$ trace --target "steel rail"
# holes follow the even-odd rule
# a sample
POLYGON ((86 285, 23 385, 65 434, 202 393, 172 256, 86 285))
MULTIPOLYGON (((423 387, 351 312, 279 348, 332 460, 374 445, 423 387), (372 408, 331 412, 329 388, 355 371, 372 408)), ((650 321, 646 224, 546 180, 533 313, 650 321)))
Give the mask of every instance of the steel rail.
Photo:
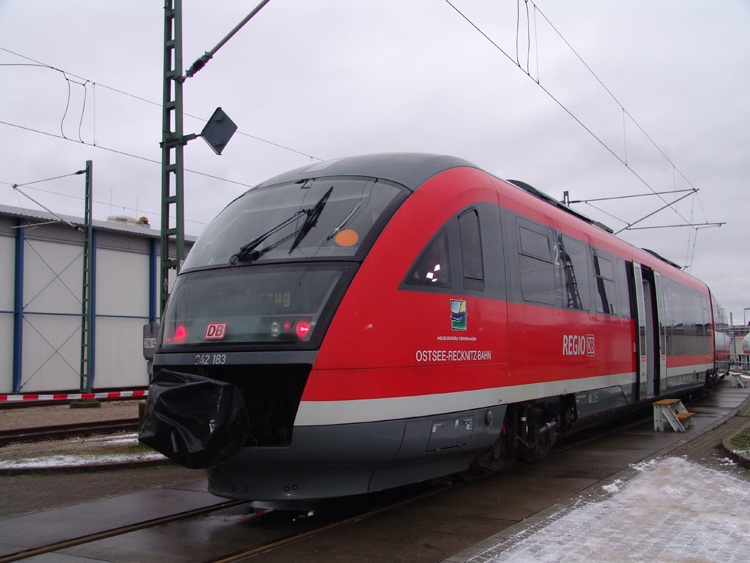
POLYGON ((33 442, 54 439, 60 439, 126 431, 134 431, 138 429, 138 418, 123 419, 70 424, 5 430, 0 430, 0 446, 16 443, 33 442))
POLYGON ((197 509, 121 527, 60 542, 41 547, 14 553, 0 558, 0 563, 8 563, 63 549, 144 529, 220 510, 233 507, 248 502, 235 500, 211 506, 197 509))

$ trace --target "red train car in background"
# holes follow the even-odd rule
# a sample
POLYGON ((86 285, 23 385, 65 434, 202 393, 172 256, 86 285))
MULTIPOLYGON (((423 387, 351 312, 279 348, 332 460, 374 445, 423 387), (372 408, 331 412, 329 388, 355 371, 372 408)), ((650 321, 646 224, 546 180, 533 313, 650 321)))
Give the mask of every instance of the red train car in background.
POLYGON ((249 499, 314 498, 365 493, 475 468, 497 469, 510 456, 546 454, 562 434, 663 397, 697 392, 714 383, 725 359, 713 338, 720 308, 706 285, 653 253, 629 246, 601 226, 522 182, 501 180, 458 158, 422 154, 385 154, 338 159, 287 172, 252 189, 231 203, 200 236, 177 279, 166 310, 154 363, 155 375, 141 439, 188 467, 206 467, 210 492, 225 497, 249 499))

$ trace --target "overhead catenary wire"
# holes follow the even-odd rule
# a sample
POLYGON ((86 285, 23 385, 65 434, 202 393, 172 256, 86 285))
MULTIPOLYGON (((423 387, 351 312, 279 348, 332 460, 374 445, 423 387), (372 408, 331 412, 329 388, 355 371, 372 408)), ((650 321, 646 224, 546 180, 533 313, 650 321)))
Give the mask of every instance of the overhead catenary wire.
MULTIPOLYGON (((691 189, 689 193, 677 199, 673 202, 669 202, 665 205, 641 218, 631 223, 628 223, 627 226, 614 233, 616 235, 625 230, 629 229, 634 225, 639 223, 652 216, 682 200, 688 197, 694 193, 691 189)), ((690 223, 692 224, 692 212, 691 217, 690 223)))
MULTIPOLYGON (((38 205, 51 213, 63 222, 64 220, 57 215, 19 189, 20 186, 26 187, 36 184, 57 180, 68 177, 84 174, 86 170, 80 170, 75 172, 53 177, 17 184, 10 184, 16 194, 16 195, 22 208, 23 206, 18 194, 20 193, 38 205)), ((70 226, 74 226, 66 221, 70 226)), ((29 189, 35 189, 34 187, 29 189)))
MULTIPOLYGON (((16 183, 0 182, 8 185, 12 187, 14 191, 23 195, 60 220, 72 226, 73 225, 23 191, 17 188, 22 187, 54 195, 81 200, 84 197, 32 187, 30 187, 36 184, 47 182, 84 174, 86 170, 80 170, 75 172, 53 177, 28 182, 16 183)), ((120 205, 115 206, 117 207, 129 210, 138 211, 137 209, 120 205)), ((142 212, 159 216, 159 213, 144 209, 142 212)), ((208 223, 192 220, 187 221, 204 226, 208 223)), ((102 201, 93 200, 94 203, 102 205, 112 205, 102 201)))
POLYGON ((622 109, 623 113, 633 122, 649 141, 660 153, 666 160, 682 177, 691 187, 696 188, 690 182, 671 160, 668 156, 648 134, 625 108, 587 63, 583 59, 578 53, 546 16, 533 2, 533 0, 529 0, 535 8, 560 38, 575 55, 578 59, 595 79, 610 96, 617 105, 622 109))
POLYGON ((20 186, 29 186, 34 184, 46 182, 60 179, 77 175, 85 174, 85 170, 80 170, 78 171, 58 176, 34 181, 15 184, 12 184, 13 187, 20 186))
POLYGON ((19 193, 20 193, 39 206, 49 213, 58 218, 58 220, 65 223, 74 229, 80 232, 84 232, 83 231, 82 227, 74 225, 39 202, 18 188, 18 185, 13 185, 13 189, 19 193))
POLYGON ((620 218, 615 216, 612 214, 590 203, 589 201, 583 202, 585 203, 591 207, 615 220, 624 224, 627 224, 627 222, 620 218))
MULTIPOLYGON (((539 83, 538 74, 536 79, 533 78, 530 73, 530 61, 531 38, 530 21, 528 3, 531 0, 524 0, 527 22, 527 31, 528 40, 527 45, 526 68, 524 68, 521 62, 519 53, 518 52, 518 43, 519 39, 517 34, 516 40, 516 61, 513 62, 520 68, 546 92, 550 95, 550 97, 560 105, 585 129, 616 157, 619 159, 618 155, 612 150, 602 141, 588 128, 569 111, 553 96, 543 87, 539 83)), ((619 103, 615 97, 606 87, 591 69, 559 32, 550 21, 532 1, 532 5, 534 9, 534 22, 536 26, 536 13, 538 10, 540 14, 548 23, 575 54, 591 73, 599 82, 622 109, 623 113, 623 130, 625 127, 625 118, 628 117, 645 133, 641 127, 619 103)), ((239 134, 252 138, 259 141, 268 143, 274 146, 297 153, 298 154, 303 155, 309 158, 314 158, 320 160, 319 158, 299 151, 294 150, 279 144, 270 142, 255 136, 238 131, 239 134)), ((100 86, 119 93, 159 106, 160 104, 133 95, 101 84, 100 86)), ((105 147, 102 149, 110 151, 153 162, 151 159, 148 159, 117 150, 105 147)), ((518 34, 519 32, 520 18, 520 0, 517 0, 517 20, 516 25, 518 34)), ((654 189, 636 173, 631 170, 635 176, 653 191, 656 193, 654 189)), ((203 175, 224 181, 230 181, 206 174, 191 170, 186 171, 203 175)), ((477 30, 489 40, 492 42, 487 35, 482 32, 479 28, 472 23, 477 30)), ((53 67, 37 62, 38 65, 58 70, 53 67)), ((22 56, 7 49, 1 48, 4 51, 20 56, 22 56)), ((680 173, 681 176, 687 181, 684 175, 676 169, 676 168, 673 164, 673 169, 680 173)), ((624 163, 628 169, 632 169, 627 165, 627 151, 624 163)), ((665 154, 659 149, 663 156, 671 163, 671 162, 665 154)), ((648 135, 646 135, 652 143, 658 148, 659 148, 648 135)), ((499 46, 495 45, 500 51, 507 55, 499 46)), ((681 218, 685 219, 676 209, 675 211, 681 218)), ((200 119, 198 117, 187 114, 185 114, 196 119, 200 119)), ((459 11, 449 2, 447 3, 457 11, 459 11)), ((233 182, 238 184, 247 186, 247 184, 243 184, 239 182, 233 182)), ((27 57, 23 57, 29 60, 34 60, 27 57)), ((469 21, 462 13, 461 15, 469 21)), ((538 58, 538 47, 537 49, 537 60, 538 58)), ((77 75, 70 74, 70 76, 75 76, 77 75)), ((537 63, 537 72, 538 70, 538 61, 537 63)), ((77 77, 82 79, 82 77, 77 77)))
MULTIPOLYGON (((496 49, 521 70, 548 96, 611 154, 626 167, 626 169, 650 190, 656 194, 656 190, 644 178, 606 143, 587 126, 547 88, 537 79, 533 78, 528 69, 524 69, 523 66, 494 41, 476 24, 449 0, 445 0, 447 4, 490 43, 496 49)), ((573 52, 586 68, 602 86, 626 115, 641 131, 652 144, 694 190, 698 191, 629 113, 562 35, 532 0, 528 0, 550 26, 573 52)), ((676 202, 669 202, 660 195, 659 196, 666 205, 661 209, 671 208, 684 222, 689 221, 673 206, 676 202)))
POLYGON ((64 113, 60 123, 60 130, 63 137, 67 139, 64 132, 64 123, 70 106, 71 90, 71 83, 82 86, 84 91, 84 98, 79 122, 78 133, 79 140, 82 144, 84 142, 81 136, 81 132, 86 106, 87 94, 86 85, 91 81, 87 80, 83 82, 72 80, 67 76, 65 72, 62 72, 64 78, 65 78, 68 88, 66 105, 64 113))
MULTIPOLYGON (((162 104, 108 85, 91 80, 68 71, 62 70, 50 65, 36 60, 0 46, 0 50, 29 61, 34 64, 0 64, 0 66, 36 66, 53 70, 78 79, 86 81, 96 87, 102 88, 160 108, 162 104)), ((325 159, 298 150, 276 142, 274 142, 239 130, 235 133, 255 140, 308 158, 322 162, 325 159)), ((186 116, 204 123, 209 119, 188 113, 184 113, 185 117, 186 116)), ((226 181, 225 179, 217 178, 226 181)))
MULTIPOLYGON (((524 0, 526 15, 526 28, 527 41, 526 64, 526 73, 530 75, 530 56, 531 46, 530 23, 528 4, 530 0, 524 0)), ((516 0, 516 39, 515 43, 516 49, 516 62, 519 67, 521 67, 519 52, 520 24, 520 4, 521 0, 516 0)))
POLYGON ((684 189, 682 190, 673 190, 662 192, 657 192, 645 194, 635 194, 631 195, 617 196, 602 198, 591 198, 583 200, 572 200, 568 203, 588 203, 594 201, 604 201, 624 199, 634 198, 641 197, 646 197, 655 195, 674 194, 679 193, 690 192, 694 193, 698 191, 695 189, 684 189))
MULTIPOLYGON (((141 212, 153 216, 160 217, 160 212, 153 211, 148 209, 140 209, 131 207, 124 205, 93 199, 93 203, 103 206, 114 207, 128 211, 141 212)), ((84 196, 81 196, 34 187, 28 187, 30 183, 25 184, 18 184, 18 186, 24 186, 28 189, 45 193, 52 195, 79 200, 83 200, 84 196)), ((184 219, 188 222, 203 226, 207 226, 207 222, 188 219, 184 219)), ((13 188, 14 184, 0 180, 0 184, 5 184, 13 188)), ((19 200, 19 204, 23 209, 23 206, 19 200)), ((62 176, 59 178, 63 178, 67 176, 62 176)))
MULTIPOLYGON (((66 137, 35 129, 7 122, 0 120, 0 124, 25 130, 36 133, 41 134, 60 139, 86 145, 98 149, 160 165, 160 161, 111 148, 98 144, 95 145, 90 143, 84 142, 81 143, 72 139, 66 137)), ((255 187, 253 185, 223 178, 206 173, 186 168, 185 171, 198 175, 249 188, 255 187)))
POLYGON ((714 222, 710 223, 708 222, 701 224, 687 224, 667 225, 663 225, 643 227, 635 227, 627 229, 629 230, 651 230, 655 229, 676 228, 681 228, 690 227, 696 230, 705 228, 714 227, 720 227, 727 222, 714 222))

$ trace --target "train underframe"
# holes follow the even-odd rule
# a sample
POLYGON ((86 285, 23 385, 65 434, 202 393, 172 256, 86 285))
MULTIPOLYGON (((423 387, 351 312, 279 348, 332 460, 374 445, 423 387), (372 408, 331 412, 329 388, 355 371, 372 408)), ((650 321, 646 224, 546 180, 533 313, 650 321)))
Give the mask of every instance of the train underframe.
MULTIPOLYGON (((647 406, 651 400, 634 400, 636 391, 618 386, 477 409, 406 419, 324 426, 294 426, 295 419, 311 365, 288 365, 260 366, 172 366, 173 370, 232 384, 240 390, 250 424, 239 450, 227 458, 205 465, 210 492, 223 497, 260 500, 295 498, 314 498, 360 494, 453 474, 468 478, 515 464, 520 459, 543 457, 554 448, 561 436, 598 423, 606 418, 647 406)), ((710 389, 718 380, 717 373, 709 372, 692 387, 680 389, 671 394, 696 394, 710 389)))

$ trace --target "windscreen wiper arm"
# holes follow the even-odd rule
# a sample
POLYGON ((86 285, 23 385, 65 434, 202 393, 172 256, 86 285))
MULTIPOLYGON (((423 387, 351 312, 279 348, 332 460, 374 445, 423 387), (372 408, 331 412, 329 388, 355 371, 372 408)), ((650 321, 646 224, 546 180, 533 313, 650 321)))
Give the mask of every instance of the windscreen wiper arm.
MULTIPOLYGON (((233 265, 238 261, 252 261, 258 257, 253 256, 253 251, 264 241, 277 232, 296 220, 302 215, 308 212, 304 210, 299 210, 289 218, 271 229, 242 246, 238 252, 230 258, 229 263, 233 265)), ((292 237, 288 237, 282 240, 285 241, 292 237)), ((296 232, 292 235, 293 237, 296 232)))
POLYGON ((352 210, 342 222, 329 234, 323 242, 323 246, 324 245, 338 234, 349 222, 355 215, 361 206, 363 201, 360 201, 352 210))
POLYGON ((319 217, 326 204, 329 197, 333 190, 333 185, 329 189, 316 204, 314 207, 309 210, 305 211, 308 215, 303 224, 300 228, 296 235, 296 237, 289 251, 289 255, 316 224, 319 217))
POLYGON ((289 251, 290 254, 315 225, 329 197, 333 190, 333 185, 312 208, 305 210, 299 210, 289 218, 278 225, 242 246, 238 252, 230 258, 229 263, 233 266, 237 261, 244 262, 253 262, 263 254, 273 249, 282 244, 291 238, 295 237, 294 241, 289 251), (308 215, 299 229, 269 246, 259 251, 255 250, 261 243, 277 232, 296 220, 303 215, 308 215))

